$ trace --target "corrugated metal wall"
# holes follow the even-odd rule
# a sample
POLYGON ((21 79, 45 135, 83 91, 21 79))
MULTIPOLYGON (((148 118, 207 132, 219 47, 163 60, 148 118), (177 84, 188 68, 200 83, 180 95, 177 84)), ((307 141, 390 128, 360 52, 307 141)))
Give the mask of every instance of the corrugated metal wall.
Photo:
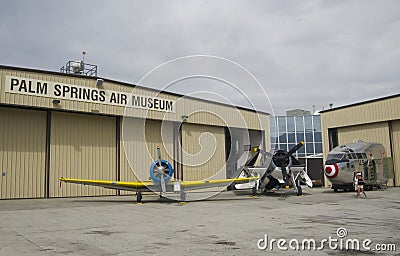
POLYGON ((358 139, 362 140, 366 142, 376 142, 380 143, 386 148, 387 156, 391 156, 390 147, 390 136, 388 124, 387 122, 380 122, 382 123, 377 123, 361 125, 348 127, 338 128, 338 137, 339 145, 348 144, 346 143, 351 143, 358 139))
POLYGON ((321 113, 321 119, 324 124, 324 128, 340 127, 356 125, 360 124, 373 123, 400 119, 400 97, 395 97, 387 99, 380 100, 364 104, 361 104, 344 108, 334 109, 333 110, 321 113))
POLYGON ((225 135, 223 127, 193 125, 184 123, 182 127, 182 139, 183 161, 183 179, 186 181, 191 181, 207 179, 222 179, 226 178, 226 168, 225 164, 226 160, 225 149, 225 135))
POLYGON ((397 120, 392 122, 392 142, 393 154, 392 152, 394 166, 395 178, 395 184, 396 186, 400 186, 400 120, 397 120))
POLYGON ((45 193, 45 162, 46 140, 46 111, 40 111, 26 110, 0 107, 0 170, 1 174, 0 179, 0 199, 17 198, 33 198, 44 197, 45 193))
POLYGON ((163 124, 163 130, 162 129, 162 122, 157 120, 146 120, 135 118, 124 118, 121 127, 121 156, 120 160, 121 170, 120 180, 125 181, 145 180, 149 180, 150 175, 149 172, 150 167, 153 162, 158 159, 157 154, 157 147, 160 146, 162 158, 168 161, 173 165, 173 142, 172 123, 168 122, 163 124), (161 135, 161 131, 163 131, 163 135, 161 135))
POLYGON ((60 177, 65 177, 87 179, 93 179, 116 180, 116 119, 112 117, 68 113, 62 112, 53 112, 51 118, 50 173, 50 197, 86 196, 103 195, 115 195, 116 191, 90 186, 86 186, 71 184, 64 184, 60 189, 58 179, 60 177))

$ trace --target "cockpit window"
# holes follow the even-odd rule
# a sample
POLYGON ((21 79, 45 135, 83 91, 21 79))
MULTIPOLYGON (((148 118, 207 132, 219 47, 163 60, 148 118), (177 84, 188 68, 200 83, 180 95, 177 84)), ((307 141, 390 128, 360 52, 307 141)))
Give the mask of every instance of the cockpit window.
POLYGON ((334 160, 332 159, 337 160, 342 160, 345 155, 344 153, 338 153, 334 154, 328 154, 327 159, 328 160, 334 160))
POLYGON ((333 164, 343 162, 349 162, 348 154, 347 154, 343 152, 343 153, 328 154, 327 159, 325 163, 326 164, 333 164))
POLYGON ((358 159, 363 159, 364 158, 362 153, 356 153, 358 159))

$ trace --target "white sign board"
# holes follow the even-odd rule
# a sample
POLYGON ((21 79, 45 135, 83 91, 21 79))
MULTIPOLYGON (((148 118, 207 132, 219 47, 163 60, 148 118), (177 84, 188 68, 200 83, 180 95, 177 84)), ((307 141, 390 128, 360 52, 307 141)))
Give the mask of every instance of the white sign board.
POLYGON ((58 99, 62 99, 79 101, 91 103, 108 104, 108 105, 129 107, 168 112, 175 112, 175 101, 157 97, 151 97, 142 95, 132 94, 124 92, 114 91, 97 88, 87 87, 60 83, 12 76, 6 76, 5 92, 19 94, 58 99))

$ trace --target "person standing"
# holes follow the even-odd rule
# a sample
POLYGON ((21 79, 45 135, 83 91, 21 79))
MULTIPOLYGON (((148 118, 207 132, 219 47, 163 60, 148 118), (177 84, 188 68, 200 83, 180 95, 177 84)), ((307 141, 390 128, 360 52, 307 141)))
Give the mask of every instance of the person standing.
POLYGON ((362 176, 361 172, 357 172, 359 173, 356 173, 356 176, 355 183, 357 187, 357 198, 360 198, 360 193, 364 193, 362 194, 364 195, 366 199, 367 197, 367 196, 364 190, 365 181, 363 176, 362 176))

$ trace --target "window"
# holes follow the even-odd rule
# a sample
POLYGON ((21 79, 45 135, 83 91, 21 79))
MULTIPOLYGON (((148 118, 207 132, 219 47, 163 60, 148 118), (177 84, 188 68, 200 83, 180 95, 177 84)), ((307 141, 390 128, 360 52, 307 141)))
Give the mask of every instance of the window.
POLYGON ((297 116, 296 118, 295 116, 296 126, 296 131, 302 131, 304 130, 303 117, 304 116, 297 116))
POLYGON ((305 131, 311 131, 312 129, 312 117, 310 116, 304 116, 305 131))
POLYGON ((290 132, 295 132, 295 127, 294 118, 293 116, 289 116, 288 118, 287 116, 287 131, 290 132))
POLYGON ((313 141, 313 136, 312 132, 306 132, 306 142, 308 142, 312 143, 313 141))
POLYGON ((292 149, 294 147, 295 147, 296 144, 292 143, 289 143, 288 146, 288 151, 292 149))
POLYGON ((313 125, 314 131, 321 131, 321 123, 320 116, 318 115, 314 116, 313 117, 313 125))
POLYGON ((314 144, 315 148, 315 152, 316 154, 320 154, 323 153, 322 147, 322 143, 316 143, 314 144))
POLYGON ((287 140, 286 133, 280 133, 279 138, 279 143, 287 143, 287 140))
POLYGON ((285 117, 278 117, 278 128, 280 133, 286 133, 286 121, 285 117))
POLYGON ((304 141, 304 134, 302 131, 301 133, 299 132, 296 133, 297 139, 298 144, 299 142, 304 141))
POLYGON ((314 153, 314 147, 313 143, 306 143, 306 149, 307 155, 313 155, 314 153))
POLYGON ((320 132, 314 132, 314 141, 317 142, 322 142, 322 133, 320 132))
POLYGON ((299 148, 297 152, 302 155, 304 156, 305 152, 305 146, 303 145, 300 149, 299 148))
POLYGON ((278 144, 278 149, 287 150, 287 144, 278 144))
POLYGON ((296 143, 295 133, 289 133, 288 136, 288 143, 296 143))

